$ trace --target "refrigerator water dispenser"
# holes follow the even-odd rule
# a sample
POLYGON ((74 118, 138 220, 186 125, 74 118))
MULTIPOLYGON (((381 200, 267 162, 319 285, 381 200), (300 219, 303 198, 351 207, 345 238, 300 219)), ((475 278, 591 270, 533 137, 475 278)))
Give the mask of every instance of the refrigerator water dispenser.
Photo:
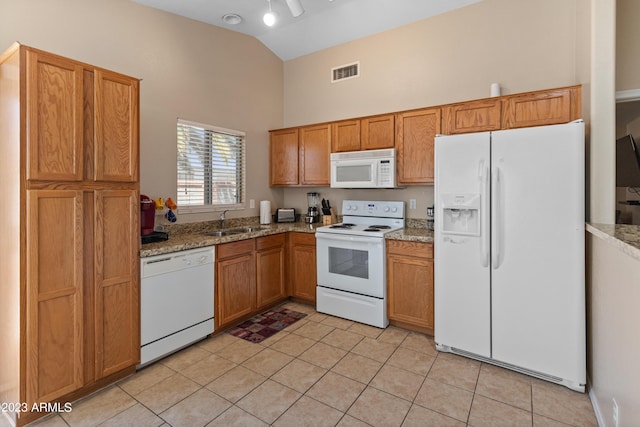
POLYGON ((444 194, 441 196, 442 216, 442 228, 441 232, 444 234, 480 236, 480 194, 444 194))

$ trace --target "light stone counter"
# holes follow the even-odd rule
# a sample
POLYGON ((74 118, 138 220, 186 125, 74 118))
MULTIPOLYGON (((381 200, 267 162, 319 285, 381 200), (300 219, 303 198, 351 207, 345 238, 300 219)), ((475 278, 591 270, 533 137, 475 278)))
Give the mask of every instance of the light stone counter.
MULTIPOLYGON (((183 224, 172 227, 169 231, 169 240, 155 243, 143 244, 139 253, 141 258, 203 247, 210 246, 247 239, 292 231, 314 233, 316 229, 323 225, 319 223, 311 225, 303 222, 287 223, 274 223, 267 225, 258 225, 254 219, 231 219, 228 227, 219 228, 219 222, 215 221, 183 224), (207 232, 243 227, 262 227, 259 231, 223 236, 205 236, 207 232)), ((433 232, 423 227, 407 228, 386 234, 385 239, 402 240, 429 243, 433 242, 433 232)))
MULTIPOLYGON (((203 233, 220 230, 217 228, 212 228, 202 227, 197 224, 192 225, 188 229, 178 233, 170 233, 169 240, 155 243, 149 243, 141 246, 140 255, 141 258, 209 246, 247 239, 292 231, 297 232, 304 232, 315 233, 318 224, 311 225, 300 222, 294 223, 283 223, 264 225, 259 226, 262 230, 245 233, 222 236, 207 236, 203 233)), ((234 225, 236 226, 224 228, 237 228, 244 225, 234 225)), ((251 224, 252 227, 258 227, 258 224, 251 224)))
POLYGON ((400 230, 399 230, 385 234, 385 239, 419 242, 432 243, 434 239, 433 231, 426 228, 405 228, 400 230))
POLYGON ((619 248, 623 252, 637 260, 640 260, 640 226, 636 225, 616 224, 617 225, 597 224, 586 223, 586 230, 592 234, 619 248))

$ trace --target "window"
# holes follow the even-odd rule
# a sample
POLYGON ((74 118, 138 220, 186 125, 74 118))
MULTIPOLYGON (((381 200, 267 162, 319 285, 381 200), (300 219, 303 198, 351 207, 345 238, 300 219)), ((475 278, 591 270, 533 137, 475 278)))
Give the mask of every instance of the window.
POLYGON ((245 197, 245 134, 246 133, 178 119, 177 128, 177 203, 181 212, 196 212, 238 208, 244 207, 245 197))

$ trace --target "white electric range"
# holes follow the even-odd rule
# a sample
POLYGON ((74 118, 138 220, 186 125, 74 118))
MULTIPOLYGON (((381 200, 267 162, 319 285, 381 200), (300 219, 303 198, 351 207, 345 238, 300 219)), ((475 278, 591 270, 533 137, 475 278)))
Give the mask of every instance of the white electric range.
POLYGON ((386 255, 384 237, 386 233, 405 227, 404 202, 392 201, 367 201, 345 200, 342 205, 343 223, 320 227, 316 231, 317 265, 317 311, 337 316, 382 328, 388 325, 386 302, 386 255))

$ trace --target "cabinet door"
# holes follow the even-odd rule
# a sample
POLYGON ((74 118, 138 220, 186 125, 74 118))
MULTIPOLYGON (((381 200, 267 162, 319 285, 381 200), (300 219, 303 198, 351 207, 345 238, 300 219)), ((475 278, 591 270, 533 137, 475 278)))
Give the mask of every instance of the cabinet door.
POLYGON ((28 190, 27 194, 26 291, 27 308, 26 329, 26 397, 29 404, 51 401, 80 388, 83 384, 84 325, 83 310, 83 196, 81 191, 65 190, 28 190))
POLYGON ((378 116, 361 119, 361 149, 365 150, 391 148, 395 147, 395 129, 394 125, 395 121, 395 117, 392 113, 387 115, 378 116))
POLYGON ((238 320, 251 314, 256 306, 256 299, 255 264, 253 252, 253 239, 220 245, 216 249, 216 253, 220 257, 216 265, 216 298, 215 311, 216 328, 229 326, 238 320), (234 254, 228 258, 224 258, 225 253, 234 254))
POLYGON ((305 127, 300 129, 300 184, 305 185, 329 185, 330 181, 330 151, 331 141, 330 124, 305 127))
POLYGON ((360 150, 360 143, 361 131, 360 120, 347 120, 339 122, 332 123, 332 152, 337 152, 356 151, 360 150))
POLYGON ((95 303, 94 307, 96 379, 98 379, 138 363, 140 349, 139 302, 139 255, 140 243, 138 222, 139 212, 139 201, 138 192, 134 190, 104 190, 95 192, 94 217, 95 230, 94 281, 95 303))
POLYGON ((270 186, 285 185, 298 185, 299 173, 298 163, 299 159, 298 140, 298 128, 270 132, 270 186))
POLYGON ((398 183, 402 185, 423 184, 432 184, 434 180, 434 139, 436 134, 440 133, 441 113, 440 109, 425 109, 398 114, 396 119, 397 129, 396 145, 397 149, 398 183))
POLYGON ((285 256, 284 235, 282 235, 283 240, 280 245, 266 249, 256 251, 256 289, 257 307, 258 309, 286 298, 285 287, 285 256))
POLYGON ((76 62, 45 53, 26 50, 27 119, 29 124, 26 128, 27 134, 27 179, 36 180, 81 181, 82 177, 83 141, 83 67, 76 62))
POLYGON ((503 129, 548 125, 564 123, 581 118, 581 98, 579 86, 521 94, 505 97, 502 115, 503 129))
POLYGON ((449 105, 443 107, 442 128, 442 133, 446 135, 487 131, 492 131, 501 129, 501 100, 498 98, 494 98, 449 105))
POLYGON ((389 319, 401 322, 407 326, 412 326, 420 328, 425 332, 433 333, 434 321, 434 297, 433 276, 434 270, 432 245, 421 243, 388 241, 387 265, 388 285, 388 313, 389 319))
POLYGON ((316 269, 316 256, 315 235, 308 233, 291 233, 290 271, 291 291, 293 296, 315 305, 317 280, 316 269))
POLYGON ((94 120, 95 138, 95 180, 102 181, 136 182, 138 178, 139 100, 139 81, 115 73, 102 70, 95 70, 94 74, 95 90, 94 94, 95 112, 94 120))

